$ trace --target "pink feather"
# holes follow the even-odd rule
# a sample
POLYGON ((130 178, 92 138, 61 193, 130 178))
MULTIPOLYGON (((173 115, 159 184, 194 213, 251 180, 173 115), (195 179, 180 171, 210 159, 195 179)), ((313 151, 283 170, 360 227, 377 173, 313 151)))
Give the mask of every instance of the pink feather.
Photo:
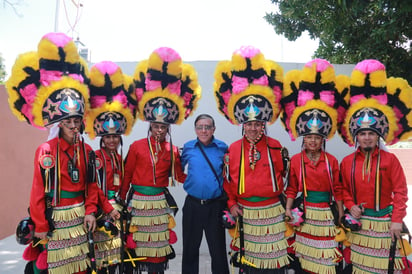
POLYGON ((306 104, 306 102, 313 99, 314 97, 314 96, 313 92, 309 91, 299 90, 298 95, 298 99, 297 104, 298 106, 302 106, 306 104))
POLYGON ((263 76, 257 79, 255 79, 253 80, 253 84, 264 86, 267 86, 268 84, 268 79, 266 75, 263 75, 263 76))
POLYGON ((237 94, 243 91, 248 87, 249 83, 248 84, 248 79, 246 78, 235 76, 233 76, 232 79, 232 90, 233 94, 237 94))

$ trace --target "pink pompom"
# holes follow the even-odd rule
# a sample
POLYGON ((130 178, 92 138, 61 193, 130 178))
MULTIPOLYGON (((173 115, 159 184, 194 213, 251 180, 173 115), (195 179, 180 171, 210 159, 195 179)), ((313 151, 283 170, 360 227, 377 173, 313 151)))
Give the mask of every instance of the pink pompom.
POLYGON ((169 244, 175 244, 177 241, 177 237, 176 233, 172 230, 169 230, 169 244))
POLYGON ((318 72, 322 72, 326 70, 330 67, 332 67, 332 66, 327 60, 318 58, 313 60, 305 64, 305 67, 307 67, 311 68, 314 65, 312 64, 316 64, 316 71, 318 72))
POLYGON ((367 59, 360 62, 355 66, 354 70, 358 70, 366 74, 381 70, 385 70, 385 66, 380 62, 377 60, 371 59, 367 59))
POLYGON ((166 47, 163 47, 156 49, 154 52, 158 54, 160 56, 163 61, 168 62, 173 62, 173 61, 181 59, 180 55, 173 49, 171 48, 166 47))
POLYGON ((48 268, 47 259, 47 250, 45 250, 41 252, 37 258, 36 264, 37 268, 41 270, 46 269, 48 268))
POLYGON ((110 75, 114 74, 118 69, 119 68, 118 65, 110 61, 103 61, 94 65, 98 70, 104 74, 106 73, 110 75))
POLYGON ((63 33, 56 33, 52 32, 45 35, 44 35, 42 39, 47 39, 52 42, 57 46, 62 48, 66 46, 66 44, 67 44, 72 41, 72 38, 63 33))
POLYGON ((234 52, 234 54, 240 55, 246 58, 251 58, 260 53, 260 50, 252 46, 242 46, 242 47, 234 52))
POLYGON ((126 243, 126 247, 130 249, 135 249, 137 246, 136 242, 133 240, 133 236, 132 234, 128 234, 127 236, 126 243))
POLYGON ((22 256, 24 260, 29 261, 33 261, 37 259, 40 253, 40 252, 39 248, 35 247, 30 243, 25 249, 22 256))

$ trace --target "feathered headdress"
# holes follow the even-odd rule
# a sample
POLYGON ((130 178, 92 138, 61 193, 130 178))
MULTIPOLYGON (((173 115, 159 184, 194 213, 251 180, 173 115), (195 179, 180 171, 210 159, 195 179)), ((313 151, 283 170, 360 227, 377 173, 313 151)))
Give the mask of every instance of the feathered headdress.
POLYGON ((183 120, 189 117, 197 107, 197 103, 201 96, 201 88, 198 82, 197 74, 193 66, 182 62, 180 55, 171 48, 163 47, 157 49, 150 55, 149 59, 139 63, 135 69, 134 78, 136 97, 138 102, 139 118, 146 121, 153 122, 159 122, 169 124, 181 124, 183 120))
POLYGON ((281 120, 293 141, 298 137, 310 134, 315 134, 323 136, 325 138, 332 138, 337 130, 338 122, 342 119, 342 115, 344 111, 340 105, 340 95, 336 83, 337 79, 332 65, 327 61, 323 59, 314 59, 306 64, 302 70, 293 70, 288 72, 285 77, 284 91, 282 101, 283 110, 281 116, 281 120))
POLYGON ((219 111, 233 124, 241 124, 255 120, 268 122, 270 124, 275 122, 280 111, 280 100, 282 95, 283 83, 283 71, 282 67, 273 61, 265 59, 260 50, 251 46, 242 47, 233 53, 231 61, 222 61, 218 63, 215 72, 214 93, 217 103, 219 111))
POLYGON ((6 87, 9 95, 9 105, 14 115, 20 120, 25 120, 30 124, 36 127, 41 128, 73 116, 83 116, 84 113, 88 106, 87 102, 89 95, 88 87, 84 82, 87 71, 86 63, 82 61, 78 53, 75 45, 71 38, 62 33, 49 33, 44 36, 39 43, 37 52, 30 52, 19 55, 12 69, 12 74, 6 83, 6 87))
POLYGON ((347 107, 346 117, 342 125, 341 134, 345 136, 344 140, 349 144, 353 145, 356 134, 360 131, 365 129, 374 131, 385 140, 386 144, 393 144, 399 141, 406 140, 412 136, 412 90, 407 81, 401 78, 387 78, 386 73, 385 66, 377 60, 369 59, 361 62, 356 65, 352 73, 350 80, 350 94, 344 99, 347 107))
POLYGON ((102 136, 112 134, 127 135, 131 132, 135 119, 136 101, 128 94, 131 83, 127 80, 120 67, 114 63, 109 61, 106 61, 95 64, 90 70, 90 110, 86 116, 86 131, 92 140, 97 136, 102 136))

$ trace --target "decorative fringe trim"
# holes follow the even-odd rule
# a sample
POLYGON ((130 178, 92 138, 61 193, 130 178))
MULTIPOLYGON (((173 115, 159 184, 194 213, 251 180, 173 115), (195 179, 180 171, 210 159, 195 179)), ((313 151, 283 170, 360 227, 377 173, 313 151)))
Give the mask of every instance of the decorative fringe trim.
POLYGON ((309 207, 306 207, 306 211, 305 215, 307 219, 324 221, 329 220, 333 220, 334 218, 330 208, 309 207))
POLYGON ((371 236, 362 234, 355 232, 351 232, 349 233, 348 234, 348 241, 353 244, 370 248, 379 249, 383 248, 384 249, 390 249, 391 245, 391 240, 390 236, 387 235, 379 237, 378 235, 376 236, 371 236))
POLYGON ((168 243, 166 246, 159 248, 139 247, 135 249, 136 255, 138 257, 164 257, 172 253, 172 250, 170 245, 168 243))
POLYGON ((299 231, 302 233, 304 233, 316 236, 328 236, 335 237, 338 231, 335 225, 332 223, 329 225, 324 222, 318 224, 314 224, 309 221, 305 221, 303 225, 301 227, 297 228, 297 231, 299 231))
POLYGON ((284 214, 285 210, 284 209, 281 205, 282 204, 278 203, 274 205, 270 205, 270 207, 263 208, 261 207, 254 208, 250 207, 244 207, 243 214, 243 218, 246 219, 267 219, 271 218, 284 214))
POLYGON ((262 223, 261 225, 253 225, 245 222, 244 225, 244 233, 247 234, 258 236, 265 236, 269 234, 273 234, 284 233, 286 230, 286 226, 285 224, 282 220, 281 222, 273 224, 266 225, 262 223))
POLYGON ((96 248, 97 246, 98 251, 103 252, 105 251, 117 249, 121 247, 121 239, 119 238, 115 238, 107 241, 95 243, 96 248))
MULTIPOLYGON (((352 274, 387 274, 389 270, 385 269, 379 270, 380 269, 366 267, 354 264, 353 265, 352 274)), ((394 269, 394 274, 403 274, 402 270, 398 270, 394 269)))
POLYGON ((169 231, 167 230, 168 231, 158 232, 154 232, 146 233, 139 231, 135 233, 133 233, 133 240, 136 241, 146 242, 150 240, 151 241, 155 242, 160 241, 168 241, 169 239, 169 231))
POLYGON ((270 253, 274 251, 275 250, 286 250, 288 246, 287 241, 285 240, 281 240, 281 241, 270 243, 261 244, 257 243, 249 242, 245 241, 245 248, 248 252, 259 253, 270 253))
MULTIPOLYGON (((384 257, 370 256, 359 253, 353 250, 353 248, 352 247, 351 254, 351 260, 353 264, 353 265, 357 264, 373 268, 380 269, 388 269, 388 261, 389 261, 388 257, 384 257)), ((394 266, 395 269, 403 269, 404 267, 403 263, 401 258, 397 257, 395 257, 395 261, 394 266)))
POLYGON ((313 273, 332 274, 336 274, 336 271, 335 264, 332 265, 320 264, 316 262, 313 262, 304 258, 299 258, 299 259, 302 269, 309 271, 313 273))
POLYGON ((342 254, 338 251, 337 246, 333 248, 314 247, 306 245, 302 243, 295 241, 292 245, 292 246, 297 254, 298 253, 308 257, 317 258, 329 258, 330 260, 330 264, 332 264, 332 261, 337 258, 342 257, 342 254))
POLYGON ((120 212, 122 211, 123 207, 117 203, 111 203, 114 209, 115 209, 120 212))
POLYGON ((84 271, 87 270, 88 266, 88 260, 80 260, 82 261, 77 261, 67 264, 53 268, 52 267, 51 269, 49 265, 48 272, 49 274, 53 274, 70 273, 76 273, 80 271, 84 271))
POLYGON ((51 240, 56 241, 66 240, 76 238, 82 236, 83 236, 87 233, 82 223, 73 227, 64 228, 60 228, 54 231, 52 235, 51 240))
POLYGON ((259 258, 248 255, 245 256, 248 261, 257 266, 256 267, 256 268, 261 269, 276 269, 281 268, 289 264, 290 263, 290 259, 285 250, 285 254, 283 254, 275 258, 259 258))
POLYGON ((362 216, 360 222, 361 220, 362 226, 362 230, 372 230, 378 232, 386 232, 390 230, 390 218, 379 218, 368 217, 362 216))
POLYGON ((165 199, 152 201, 144 200, 137 200, 133 199, 131 202, 131 206, 136 209, 144 210, 153 209, 161 209, 169 207, 165 199))
POLYGON ((169 219, 168 214, 164 214, 166 215, 154 216, 144 216, 146 217, 140 216, 137 217, 133 216, 132 218, 131 225, 136 226, 134 225, 141 226, 148 226, 165 224, 169 222, 169 219))
MULTIPOLYGON (((90 251, 89 250, 87 242, 86 242, 79 245, 75 246, 66 247, 61 249, 53 250, 48 250, 47 255, 47 262, 49 263, 58 262, 77 257, 80 254, 86 254, 90 251)), ((75 272, 79 271, 77 270, 78 271, 73 271, 75 272)))
POLYGON ((85 210, 84 203, 80 203, 82 204, 73 205, 69 207, 56 207, 53 209, 52 218, 55 222, 59 222, 63 221, 66 222, 80 217, 84 217, 85 215, 85 210))

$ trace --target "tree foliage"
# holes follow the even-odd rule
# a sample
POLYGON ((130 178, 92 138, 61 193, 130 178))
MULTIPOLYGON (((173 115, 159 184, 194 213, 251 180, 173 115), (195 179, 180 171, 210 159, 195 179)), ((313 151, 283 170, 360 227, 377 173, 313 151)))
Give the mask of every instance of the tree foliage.
POLYGON ((319 46, 313 57, 326 59, 332 63, 343 64, 356 63, 365 59, 377 59, 386 65, 388 76, 404 77, 412 84, 412 54, 411 50, 412 38, 412 1, 401 0, 283 0, 271 0, 276 6, 277 12, 266 13, 265 19, 269 24, 273 25, 276 33, 283 35, 290 41, 294 41, 306 31, 312 39, 319 39, 319 46))
POLYGON ((6 73, 4 62, 4 60, 0 52, 0 84, 1 84, 5 81, 6 73))

